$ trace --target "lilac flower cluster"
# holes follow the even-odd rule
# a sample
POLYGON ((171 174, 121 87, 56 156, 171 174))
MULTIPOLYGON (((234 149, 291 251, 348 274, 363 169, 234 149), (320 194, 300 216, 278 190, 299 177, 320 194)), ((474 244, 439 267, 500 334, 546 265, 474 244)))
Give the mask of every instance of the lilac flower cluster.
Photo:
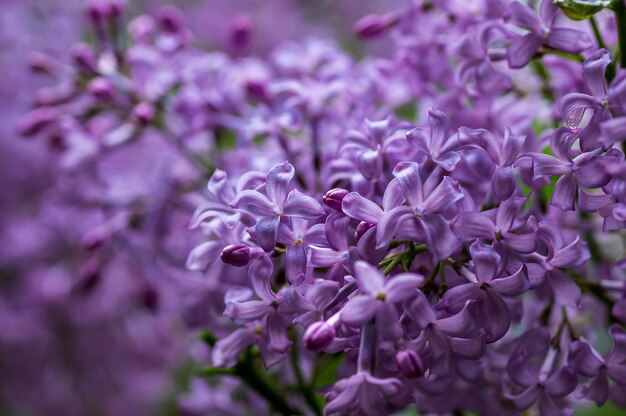
MULTIPOLYGON (((171 6, 131 19, 123 30, 123 1, 89 1, 88 12, 96 43, 75 46, 70 67, 44 55, 35 55, 33 69, 57 77, 58 85, 35 93, 34 107, 19 123, 20 134, 46 140, 58 154, 58 173, 65 198, 96 218, 81 238, 84 259, 76 262, 90 270, 75 286, 92 290, 110 265, 122 263, 123 276, 139 269, 142 303, 167 322, 177 316, 194 332, 200 327, 202 343, 190 343, 194 379, 177 403, 188 414, 241 414, 246 407, 285 414, 391 414, 411 406, 424 413, 518 414, 529 409, 541 415, 564 415, 588 401, 626 406, 626 185, 626 6, 619 0, 582 17, 586 22, 570 21, 554 2, 417 0, 402 9, 364 17, 354 25, 360 40, 383 42, 392 53, 357 60, 333 42, 316 38, 280 44, 266 57, 250 55, 255 34, 251 20, 234 19, 226 52, 206 51, 197 46, 181 11, 171 6), (171 289, 178 293, 165 302, 158 300, 171 289), (610 337, 612 350, 603 352, 610 337)), ((558 2, 569 16, 586 11, 581 0, 558 2)))

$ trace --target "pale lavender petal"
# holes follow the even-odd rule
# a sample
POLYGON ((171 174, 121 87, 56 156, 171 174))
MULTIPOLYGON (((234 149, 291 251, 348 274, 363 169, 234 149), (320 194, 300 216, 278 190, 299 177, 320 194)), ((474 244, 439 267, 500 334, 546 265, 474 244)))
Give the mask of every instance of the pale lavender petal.
POLYGON ((245 302, 231 302, 227 304, 224 313, 227 316, 237 324, 241 324, 259 319, 265 316, 272 310, 272 306, 265 300, 252 300, 245 302))
POLYGON ((227 173, 217 168, 214 173, 211 177, 209 181, 207 186, 210 193, 218 200, 224 203, 229 203, 235 199, 235 189, 228 180, 228 176, 227 173))
POLYGON ((407 305, 407 312, 414 321, 422 328, 426 328, 428 325, 436 320, 436 316, 434 311, 428 300, 422 292, 418 291, 415 297, 411 298, 409 305, 407 305))
POLYGON ((350 300, 344 307, 341 312, 341 321, 353 326, 359 326, 370 320, 374 315, 376 311, 376 300, 369 296, 361 295, 350 300))
POLYGON ((514 251, 525 254, 532 253, 536 248, 536 233, 518 234, 506 233, 503 239, 506 244, 514 251))
POLYGON ((521 68, 527 65, 536 53, 537 53, 543 42, 542 37, 533 33, 529 33, 518 38, 512 42, 507 51, 507 57, 510 68, 521 68))
POLYGON ((224 246, 224 243, 220 241, 209 241, 194 247, 187 258, 186 267, 191 270, 205 270, 220 254, 224 246))
POLYGON ((579 236, 577 236, 571 243, 557 251, 549 262, 551 266, 559 268, 573 267, 585 263, 590 257, 589 251, 586 243, 581 240, 579 236))
POLYGON ((388 211, 400 205, 402 205, 405 200, 401 185, 398 180, 394 178, 388 184, 383 195, 383 210, 388 211))
POLYGON ((575 341, 569 346, 568 357, 568 365, 575 369, 579 373, 588 377, 594 377, 598 372, 603 363, 593 351, 591 347, 585 342, 579 341, 575 341))
POLYGON ((428 131, 424 128, 418 127, 407 132, 406 135, 407 140, 410 144, 418 149, 426 155, 430 155, 430 148, 428 139, 429 135, 428 131))
POLYGON ((442 301, 447 312, 456 313, 463 309, 468 300, 478 300, 483 298, 485 294, 483 290, 481 290, 479 285, 475 283, 466 283, 454 287, 447 290, 444 295, 442 301))
POLYGON ((451 205, 463 198, 464 195, 459 188, 458 182, 447 176, 446 176, 436 188, 428 195, 424 201, 424 212, 432 214, 439 213, 447 208, 451 205))
POLYGON ((274 299, 274 293, 271 287, 272 274, 274 271, 274 265, 271 258, 266 255, 264 255, 253 261, 248 272, 248 277, 252 284, 252 288, 258 297, 267 301, 270 301, 274 299))
POLYGON ((593 44, 590 37, 584 32, 579 30, 568 28, 552 28, 545 42, 547 46, 555 49, 574 54, 578 54, 585 50, 590 48, 593 44))
POLYGON ((283 214, 287 216, 294 216, 307 219, 315 218, 324 215, 325 211, 319 202, 310 196, 298 193, 291 193, 288 198, 284 206, 283 214))
POLYGON ((282 207, 287 197, 289 190, 289 185, 295 173, 294 167, 286 161, 281 164, 275 166, 268 171, 266 179, 266 187, 265 185, 266 192, 270 200, 278 207, 282 207))
POLYGON ((485 317, 483 324, 483 328, 487 333, 486 342, 492 343, 501 339, 509 330, 511 323, 511 313, 507 305, 500 296, 489 290, 481 306, 485 317))
POLYGON ((349 259, 349 253, 346 251, 338 251, 327 249, 314 247, 310 249, 310 262, 311 266, 316 267, 330 267, 335 265, 339 263, 343 263, 349 259))
POLYGON ((493 221, 481 213, 475 212, 462 212, 456 219, 453 225, 453 229, 458 238, 464 241, 480 238, 490 239, 494 239, 496 231, 493 221))
POLYGON ((561 175, 571 170, 569 164, 549 155, 535 153, 532 158, 533 162, 534 178, 540 178, 561 175))
POLYGON ((474 264, 477 279, 481 282, 490 282, 495 276, 500 260, 500 256, 492 246, 485 244, 478 240, 471 245, 469 251, 474 264))
POLYGON ((559 270, 553 270, 548 273, 547 279, 551 288, 555 302, 560 305, 573 308, 577 308, 579 304, 581 296, 580 288, 563 272, 559 270))
POLYGON ((264 251, 269 252, 273 250, 276 244, 278 233, 280 218, 276 216, 270 217, 265 217, 258 220, 255 226, 256 239, 257 239, 259 245, 264 251))
POLYGON ((451 349, 455 354, 461 357, 471 360, 476 360, 480 358, 484 355, 486 346, 485 341, 483 337, 477 337, 469 339, 452 337, 448 341, 451 349))
POLYGON ((427 246, 433 253, 438 260, 446 260, 458 247, 459 241, 450 228, 449 223, 440 215, 433 215, 417 219, 422 224, 427 241, 427 246))
POLYGON ((381 272, 375 267, 364 261, 357 261, 354 265, 354 276, 358 282, 359 286, 365 293, 369 293, 370 295, 375 296, 380 293, 384 293, 385 282, 381 272))
POLYGON ((442 332, 447 335, 454 336, 458 336, 464 334, 470 327, 472 320, 467 304, 460 312, 450 317, 445 318, 436 320, 433 324, 442 332))
POLYGON ((353 218, 372 224, 376 224, 381 221, 383 214, 382 209, 375 203, 363 197, 359 194, 355 192, 352 192, 345 196, 342 202, 342 211, 347 215, 353 218))
POLYGON ((374 150, 370 150, 365 152, 360 153, 357 158, 357 163, 359 170, 365 179, 370 180, 376 179, 381 175, 383 167, 383 160, 380 153, 374 150))
POLYGON ((418 164, 414 162, 399 162, 393 170, 393 174, 400 184, 403 193, 410 206, 414 208, 418 207, 424 201, 422 186, 422 182, 420 177, 418 164))
POLYGON ((540 18, 534 10, 525 4, 518 1, 514 1, 509 6, 509 13, 507 18, 507 22, 520 27, 527 29, 532 32, 537 33, 541 33, 542 26, 540 18))
POLYGON ((299 244, 300 245, 292 245, 287 247, 286 252, 286 276, 289 282, 293 282, 298 274, 306 271, 307 261, 307 257, 305 249, 303 245, 299 244))
POLYGON ((330 246, 332 248, 338 251, 344 251, 348 249, 347 234, 348 236, 348 225, 350 218, 338 212, 335 212, 328 217, 325 224, 325 238, 330 246))
POLYGON ((217 367, 230 367, 235 365, 240 355, 246 348, 254 343, 257 337, 254 332, 246 328, 241 328, 236 330, 224 338, 217 341, 211 352, 211 356, 212 364, 217 367))
POLYGON ((399 206, 384 214, 377 227, 376 233, 377 247, 380 248, 388 246, 391 241, 394 237, 397 229, 402 220, 415 216, 411 207, 405 206, 399 206))
POLYGON ((593 194, 586 191, 582 189, 579 189, 578 196, 578 207, 584 212, 595 212, 604 207, 610 205, 613 201, 613 196, 609 194, 593 194))
POLYGON ((385 283, 385 289, 386 299, 391 302, 400 302, 414 295, 416 290, 421 284, 423 281, 423 277, 416 274, 408 273, 405 273, 394 276, 385 283))
POLYGON ((573 93, 567 95, 560 100, 559 105, 560 112, 564 121, 569 128, 574 130, 586 127, 591 116, 595 110, 600 110, 601 108, 596 98, 585 94, 577 93, 573 93))
POLYGON ((571 393, 577 387, 577 378, 575 373, 572 368, 565 366, 548 378, 544 384, 547 393, 554 398, 558 398, 563 397, 571 393))
POLYGON ((500 201, 508 199, 514 192, 516 188, 516 182, 513 170, 513 168, 509 166, 496 168, 494 175, 492 179, 492 189, 495 197, 500 201))
POLYGON ((253 190, 245 190, 240 192, 234 203, 236 207, 257 216, 270 216, 275 215, 274 206, 270 200, 262 194, 253 190))
POLYGON ((306 291, 305 297, 311 302, 318 308, 322 308, 328 304, 336 295, 339 288, 339 283, 334 281, 318 281, 306 291))
POLYGON ((599 49, 587 58, 583 64, 583 75, 585 82, 593 95, 596 97, 605 98, 607 95, 607 88, 605 76, 606 69, 610 64, 612 60, 611 55, 606 49, 599 49))
POLYGON ((530 287, 530 283, 526 266, 525 265, 521 265, 518 270, 511 275, 510 276, 494 279, 490 284, 494 291, 503 296, 517 296, 527 291, 530 287))
POLYGON ((287 335, 287 327, 283 315, 273 308, 267 316, 266 323, 270 349, 276 352, 283 353, 287 351, 291 343, 287 335))
POLYGON ((567 174, 558 179, 555 186, 550 203, 552 205, 564 211, 573 211, 575 208, 575 195, 577 187, 573 175, 567 174))

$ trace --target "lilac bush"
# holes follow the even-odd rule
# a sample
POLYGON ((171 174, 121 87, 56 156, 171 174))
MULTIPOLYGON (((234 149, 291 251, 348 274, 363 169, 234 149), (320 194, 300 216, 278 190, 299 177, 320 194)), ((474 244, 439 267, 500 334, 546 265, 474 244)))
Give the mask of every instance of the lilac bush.
MULTIPOLYGON (((32 52, 30 69, 53 80, 29 96, 30 107, 13 125, 49 166, 21 179, 20 186, 37 188, 24 202, 18 192, 0 201, 8 216, 0 222, 4 246, 20 246, 0 256, 0 272, 7 282, 0 293, 0 357, 1 407, 11 414, 222 414, 375 415, 400 414, 563 415, 591 406, 626 407, 626 5, 623 1, 549 0, 406 1, 376 11, 351 2, 332 10, 352 17, 353 34, 307 26, 306 7, 290 1, 268 2, 268 10, 278 7, 273 24, 305 28, 309 36, 291 40, 243 7, 227 21, 218 7, 205 14, 225 35, 209 49, 192 29, 198 7, 142 4, 132 8, 122 0, 89 0, 83 20, 91 35, 72 47, 68 57, 32 52)), ((6 183, 20 177, 20 163, 9 163, 6 183)))

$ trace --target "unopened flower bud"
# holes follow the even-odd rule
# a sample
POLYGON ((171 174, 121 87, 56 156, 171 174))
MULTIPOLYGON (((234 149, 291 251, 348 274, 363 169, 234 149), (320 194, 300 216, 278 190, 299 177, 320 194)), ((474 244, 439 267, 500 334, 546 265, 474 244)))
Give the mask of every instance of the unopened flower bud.
POLYGON ((378 15, 367 15, 358 21, 355 26, 355 32, 357 36, 363 39, 373 39, 385 33, 394 23, 394 22, 387 17, 378 15))
POLYGON ((336 335, 335 330, 331 325, 324 321, 318 321, 309 326, 304 335, 304 344, 307 349, 314 351, 319 351, 324 349, 332 343, 336 335))
POLYGON ((94 52, 92 48, 85 44, 79 44, 73 48, 72 53, 72 59, 76 67, 81 70, 87 72, 92 72, 92 73, 97 71, 97 60, 94 52))
POLYGON ((56 109, 49 107, 40 107, 26 114, 19 122, 17 126, 18 133, 23 136, 31 136, 38 133, 58 119, 59 115, 58 111, 56 109))
POLYGON ((251 43, 253 26, 249 18, 245 16, 239 16, 233 21, 230 32, 229 41, 230 46, 235 54, 240 54, 246 50, 251 43))
POLYGON ((91 81, 88 86, 88 90, 92 95, 100 100, 105 101, 109 101, 113 99, 114 95, 114 88, 110 81, 106 78, 98 77, 91 81))
POLYGON ((328 191, 323 197, 323 203, 331 208, 341 212, 342 206, 342 202, 344 198, 349 192, 348 190, 340 188, 335 188, 328 191))
POLYGON ((246 265, 250 262, 251 258, 251 254, 250 247, 244 244, 240 244, 227 245, 223 250, 220 256, 221 260, 225 263, 238 267, 242 267, 246 265))
POLYGON ((35 52, 31 52, 28 57, 28 63, 30 68, 33 72, 47 74, 49 75, 54 73, 58 67, 58 63, 49 56, 43 53, 35 52))
POLYGON ((418 354, 414 351, 409 349, 404 350, 400 351, 396 354, 396 361, 399 371, 407 377, 411 378, 415 378, 419 377, 423 375, 424 369, 422 361, 418 354))
POLYGON ((148 124, 154 118, 155 112, 154 108, 151 104, 143 102, 134 107, 132 114, 133 117, 139 124, 144 125, 148 124))
POLYGON ((172 33, 180 33, 184 26, 184 18, 183 14, 179 9, 174 6, 168 5, 162 7, 159 11, 159 20, 161 25, 165 31, 172 33))
POLYGON ((354 236, 357 241, 361 239, 366 232, 374 226, 375 225, 365 222, 360 222, 357 227, 354 236))

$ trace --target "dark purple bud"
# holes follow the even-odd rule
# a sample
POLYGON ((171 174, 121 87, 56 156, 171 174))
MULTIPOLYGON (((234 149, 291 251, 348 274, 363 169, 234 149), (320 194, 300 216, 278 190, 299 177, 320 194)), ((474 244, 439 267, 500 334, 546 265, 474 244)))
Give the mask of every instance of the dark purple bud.
POLYGON ((261 101, 265 101, 269 100, 269 96, 268 87, 266 83, 262 81, 252 80, 247 80, 245 86, 247 91, 250 96, 255 99, 261 101))
POLYGON ((102 4, 99 0, 89 1, 86 7, 86 13, 88 17, 92 24, 96 26, 100 26, 103 23, 105 11, 103 9, 102 4))
POLYGON ((387 17, 378 15, 367 15, 357 22, 354 29, 357 36, 363 39, 373 39, 385 33, 395 22, 387 17))
POLYGON ((167 5, 162 7, 159 11, 159 20, 161 25, 165 31, 172 33, 177 33, 181 32, 184 26, 184 17, 182 12, 177 8, 171 5, 167 5))
POLYGON ((53 74, 58 66, 56 62, 49 56, 43 53, 35 52, 31 52, 28 57, 28 63, 30 68, 33 72, 38 73, 49 74, 47 75, 53 74))
POLYGON ((107 78, 98 77, 91 81, 88 86, 88 91, 95 97, 100 100, 105 101, 109 101, 113 99, 114 95, 114 88, 111 82, 107 78))
POLYGON ((134 107, 132 114, 134 120, 136 120, 139 124, 144 125, 148 124, 154 118, 155 112, 154 107, 149 103, 143 102, 134 107))
POLYGON ((72 53, 72 58, 74 63, 78 69, 87 72, 97 72, 97 62, 95 54, 92 48, 85 44, 79 44, 73 48, 72 53))
POLYGON ((360 222, 357 227, 354 236, 357 241, 360 240, 363 235, 370 229, 375 225, 365 222, 360 222))
POLYGON ((404 349, 406 350, 399 351, 396 355, 396 361, 399 371, 407 377, 412 378, 416 378, 422 376, 424 372, 424 369, 422 361, 418 354, 414 350, 404 349))
POLYGON ((235 54, 239 54, 245 51, 251 43, 253 26, 251 20, 245 16, 240 16, 235 18, 231 26, 229 38, 229 44, 235 54))
POLYGON ((26 114, 18 123, 17 128, 18 133, 23 136, 31 136, 36 134, 55 121, 56 121, 59 115, 56 109, 48 107, 40 107, 26 114))
POLYGON ((328 191, 323 197, 323 203, 331 208, 341 212, 342 206, 342 202, 344 198, 349 192, 348 190, 340 188, 335 188, 328 191))
POLYGON ((251 256, 250 247, 244 244, 239 244, 227 245, 223 250, 220 256, 221 260, 225 263, 238 267, 242 267, 248 264, 251 260, 251 256))
POLYGON ((307 329, 304 335, 304 344, 307 349, 314 351, 319 351, 324 349, 332 343, 335 337, 335 329, 331 325, 324 321, 319 321, 310 325, 307 329))

